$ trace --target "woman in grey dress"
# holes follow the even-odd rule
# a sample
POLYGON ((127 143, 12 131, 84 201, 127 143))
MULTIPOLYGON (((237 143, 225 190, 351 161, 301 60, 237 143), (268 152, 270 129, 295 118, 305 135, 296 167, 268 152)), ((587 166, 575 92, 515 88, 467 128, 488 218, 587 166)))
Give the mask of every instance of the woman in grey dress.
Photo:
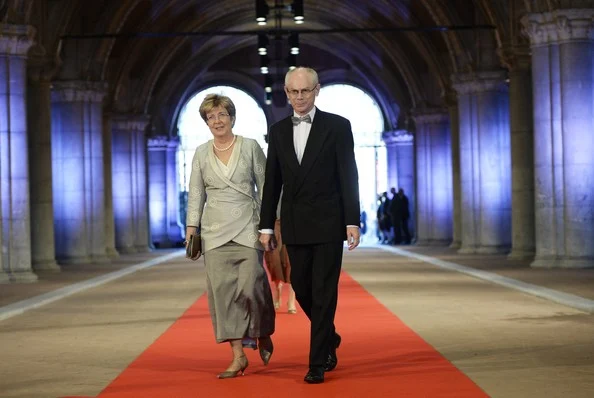
POLYGON ((260 355, 266 366, 274 349, 270 336, 274 333, 275 315, 269 283, 263 265, 263 249, 258 238, 258 226, 266 158, 261 148, 255 140, 234 135, 232 131, 236 114, 234 104, 228 97, 210 93, 200 106, 200 115, 204 119, 213 135, 213 139, 197 148, 192 163, 187 210, 186 239, 200 231, 206 269, 208 302, 217 343, 229 342, 233 353, 233 359, 227 370, 219 374, 218 378, 228 378, 243 374, 249 364, 243 349, 242 338, 257 338, 260 355))

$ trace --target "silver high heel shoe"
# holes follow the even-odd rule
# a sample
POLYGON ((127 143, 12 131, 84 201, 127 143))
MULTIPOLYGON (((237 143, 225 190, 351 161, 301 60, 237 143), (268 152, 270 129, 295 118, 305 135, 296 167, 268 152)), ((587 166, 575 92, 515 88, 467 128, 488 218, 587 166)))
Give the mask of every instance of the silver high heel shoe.
POLYGON ((234 365, 234 363, 238 363, 240 367, 239 369, 230 371, 228 370, 219 373, 217 377, 220 379, 233 378, 237 377, 240 373, 243 376, 249 364, 246 356, 244 355, 238 358, 234 358, 230 366, 230 367, 234 365))

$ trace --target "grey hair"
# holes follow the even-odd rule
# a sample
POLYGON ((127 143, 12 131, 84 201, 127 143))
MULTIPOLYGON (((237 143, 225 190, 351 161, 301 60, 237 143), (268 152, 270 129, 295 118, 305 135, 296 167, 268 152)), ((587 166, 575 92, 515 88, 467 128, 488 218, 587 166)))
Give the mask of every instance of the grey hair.
POLYGON ((319 82, 319 80, 317 72, 313 69, 309 67, 305 67, 301 66, 288 71, 285 76, 285 86, 287 86, 289 79, 291 75, 292 74, 299 71, 303 71, 309 74, 313 81, 316 86, 319 82))

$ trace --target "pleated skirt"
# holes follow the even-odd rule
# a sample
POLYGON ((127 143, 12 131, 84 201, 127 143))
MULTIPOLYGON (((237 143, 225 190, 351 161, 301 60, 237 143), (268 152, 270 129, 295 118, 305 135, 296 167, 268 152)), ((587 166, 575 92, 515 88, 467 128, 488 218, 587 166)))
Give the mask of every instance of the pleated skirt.
POLYGON ((261 251, 234 243, 230 242, 222 246, 204 253, 204 259, 206 268, 208 304, 217 343, 248 337, 257 338, 272 335, 275 327, 275 314, 269 282, 262 263, 263 255, 261 251))

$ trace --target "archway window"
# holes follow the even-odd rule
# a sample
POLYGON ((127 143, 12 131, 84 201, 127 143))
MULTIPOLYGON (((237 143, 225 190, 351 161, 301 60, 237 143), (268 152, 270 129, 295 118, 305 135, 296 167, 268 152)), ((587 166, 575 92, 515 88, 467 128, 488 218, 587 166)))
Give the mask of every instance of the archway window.
POLYGON ((180 189, 182 193, 188 191, 189 179, 191 168, 191 162, 196 148, 211 139, 212 135, 207 125, 201 117, 199 112, 199 108, 206 95, 214 93, 228 96, 236 106, 236 121, 232 131, 236 134, 257 140, 265 151, 267 146, 264 137, 268 130, 265 114, 260 106, 253 97, 241 90, 230 86, 213 86, 196 93, 183 107, 178 120, 178 132, 180 140, 180 146, 178 152, 178 166, 180 189))
POLYGON ((316 100, 316 104, 320 109, 343 116, 350 121, 354 136, 355 146, 360 147, 383 145, 381 138, 381 134, 384 130, 384 119, 380 107, 372 97, 364 91, 351 85, 341 84, 332 84, 321 88, 320 95, 316 100))
POLYGON ((381 134, 384 130, 384 117, 378 104, 368 93, 354 86, 345 84, 332 84, 321 88, 319 96, 316 100, 316 105, 319 109, 340 115, 348 119, 351 123, 355 146, 355 153, 359 174, 359 182, 361 209, 366 211, 369 229, 367 235, 375 234, 375 224, 377 205, 377 194, 387 190, 387 154, 385 145, 381 138, 381 134))

